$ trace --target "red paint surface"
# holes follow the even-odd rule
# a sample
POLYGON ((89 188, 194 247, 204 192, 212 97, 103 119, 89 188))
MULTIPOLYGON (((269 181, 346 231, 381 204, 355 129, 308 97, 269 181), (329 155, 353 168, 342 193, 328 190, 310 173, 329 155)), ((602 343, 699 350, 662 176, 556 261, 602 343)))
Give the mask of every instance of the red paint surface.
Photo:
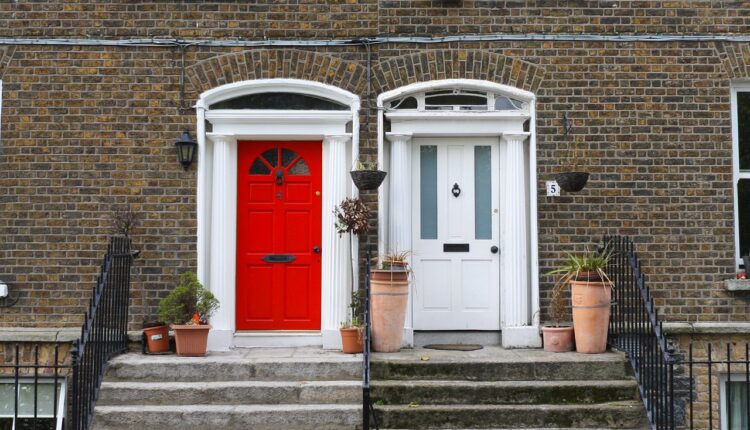
POLYGON ((321 141, 301 142, 247 142, 239 142, 238 161, 237 249, 236 314, 237 330, 319 330, 321 314, 321 254, 313 252, 313 248, 321 245, 322 147, 321 141), (283 148, 299 155, 290 164, 274 166, 261 155, 274 149, 280 161, 283 148), (268 254, 292 254, 296 259, 290 263, 267 263, 261 259, 268 254), (289 171, 301 160, 308 164, 309 174, 293 174, 289 171), (250 174, 251 166, 259 158, 269 172, 262 174, 250 174), (283 185, 277 185, 277 171, 283 172, 283 185))

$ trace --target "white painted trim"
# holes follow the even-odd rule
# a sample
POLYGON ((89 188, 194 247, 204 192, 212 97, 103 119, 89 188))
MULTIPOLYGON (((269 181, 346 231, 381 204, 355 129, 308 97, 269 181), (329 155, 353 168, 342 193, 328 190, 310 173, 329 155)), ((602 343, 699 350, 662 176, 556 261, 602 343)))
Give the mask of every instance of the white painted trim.
POLYGON ((331 100, 349 106, 351 111, 357 111, 360 106, 359 97, 347 91, 337 87, 313 81, 294 79, 261 79, 259 80, 249 80, 223 85, 203 92, 196 104, 195 108, 208 110, 210 105, 225 100, 247 95, 268 92, 283 92, 304 94, 331 100))
POLYGON ((353 158, 358 156, 359 97, 344 90, 321 83, 290 79, 267 79, 229 84, 204 92, 196 104, 197 109, 199 154, 197 202, 198 234, 198 278, 221 299, 220 309, 212 319, 213 328, 209 338, 209 350, 225 350, 235 346, 285 346, 322 345, 327 348, 340 348, 339 322, 346 310, 351 289, 349 278, 348 249, 338 240, 330 214, 334 208, 322 207, 322 239, 334 238, 329 247, 323 247, 321 259, 330 263, 324 277, 325 265, 321 266, 321 331, 313 335, 290 335, 284 332, 268 332, 253 336, 247 333, 235 334, 236 188, 237 142, 257 140, 323 140, 323 159, 328 161, 323 173, 323 196, 335 187, 337 197, 357 195, 348 174, 353 158), (209 105, 227 99, 261 92, 293 92, 329 99, 350 107, 349 111, 241 110, 208 110, 209 105), (328 150, 331 142, 338 142, 345 147, 334 156, 328 150), (336 292, 330 296, 339 299, 323 301, 325 288, 335 288, 336 292), (330 255, 345 255, 343 261, 331 262, 330 255), (212 125, 212 131, 207 133, 204 125, 206 121, 212 125), (352 133, 346 131, 348 122, 352 124, 352 133), (333 277, 340 281, 332 282, 333 277))
MULTIPOLYGON (((316 346, 324 346, 324 336, 319 332, 238 332, 233 335, 233 343, 236 348, 250 348, 263 347, 272 348, 316 346)), ((340 335, 337 329, 334 334, 339 338, 338 341, 340 344, 340 335)))
MULTIPOLYGON (((527 325, 515 327, 503 327, 503 344, 507 347, 537 347, 541 345, 539 330, 538 230, 537 219, 536 129, 535 95, 527 91, 493 82, 465 79, 450 79, 448 80, 421 82, 405 86, 379 95, 377 99, 378 152, 379 168, 390 172, 392 161, 388 159, 386 136, 384 131, 385 117, 391 121, 391 132, 387 135, 410 134, 415 137, 452 136, 501 136, 505 134, 528 134, 528 174, 526 178, 528 189, 529 271, 528 282, 530 306, 527 325), (386 102, 409 94, 446 88, 460 88, 499 93, 529 103, 529 110, 525 112, 499 112, 433 111, 385 112, 383 108, 386 102), (527 118, 530 122, 530 133, 523 133, 522 125, 527 118), (515 129, 508 128, 507 124, 515 124, 515 129)), ((393 184, 392 177, 390 173, 378 192, 379 253, 387 252, 391 233, 388 214, 393 211, 389 206, 391 187, 403 188, 409 184, 393 184)), ((412 322, 408 315, 405 331, 409 331, 413 343, 412 322)))
POLYGON ((433 91, 443 89, 456 88, 481 91, 487 91, 501 93, 509 97, 519 99, 526 102, 530 102, 535 99, 535 95, 530 92, 513 87, 488 81, 468 79, 448 79, 444 80, 429 81, 416 83, 401 87, 381 94, 377 99, 377 104, 378 108, 382 108, 385 102, 393 99, 402 97, 409 94, 427 91, 433 91))
POLYGON ((732 138, 732 161, 733 183, 733 200, 735 256, 737 268, 743 263, 740 253, 739 234, 738 181, 741 179, 750 179, 750 171, 740 171, 739 160, 739 141, 737 95, 738 92, 750 92, 750 82, 746 81, 731 82, 731 96, 730 100, 731 114, 732 138))

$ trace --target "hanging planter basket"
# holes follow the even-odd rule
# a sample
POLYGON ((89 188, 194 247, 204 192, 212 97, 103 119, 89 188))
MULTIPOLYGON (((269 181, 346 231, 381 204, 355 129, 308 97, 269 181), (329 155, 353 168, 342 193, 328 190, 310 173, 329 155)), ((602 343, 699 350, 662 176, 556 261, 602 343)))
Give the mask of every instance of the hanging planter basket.
POLYGON ((579 192, 584 188, 589 178, 589 172, 565 172, 563 173, 559 173, 555 175, 555 179, 561 189, 567 192, 579 192))
POLYGON ((387 174, 386 172, 378 170, 355 170, 350 172, 350 174, 354 183, 360 191, 375 190, 381 185, 387 174))

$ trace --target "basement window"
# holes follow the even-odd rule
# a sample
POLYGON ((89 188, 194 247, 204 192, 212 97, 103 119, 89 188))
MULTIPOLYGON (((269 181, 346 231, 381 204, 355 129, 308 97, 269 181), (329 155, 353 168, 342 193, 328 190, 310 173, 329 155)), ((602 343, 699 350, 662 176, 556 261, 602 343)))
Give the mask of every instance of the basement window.
POLYGON ((13 379, 0 379, 0 430, 24 430, 28 429, 51 430, 62 430, 65 412, 65 382, 61 379, 57 381, 56 390, 54 379, 38 378, 36 385, 33 378, 22 378, 17 381, 13 379))
POLYGON ((222 101, 211 105, 209 109, 241 109, 264 110, 307 110, 330 111, 347 111, 351 108, 346 105, 327 99, 304 94, 279 92, 262 93, 250 94, 222 101))
POLYGON ((749 428, 748 413, 748 399, 749 387, 747 383, 744 379, 746 375, 732 374, 732 381, 727 381, 727 376, 723 375, 721 379, 721 402, 720 406, 721 410, 721 430, 745 430, 749 428))

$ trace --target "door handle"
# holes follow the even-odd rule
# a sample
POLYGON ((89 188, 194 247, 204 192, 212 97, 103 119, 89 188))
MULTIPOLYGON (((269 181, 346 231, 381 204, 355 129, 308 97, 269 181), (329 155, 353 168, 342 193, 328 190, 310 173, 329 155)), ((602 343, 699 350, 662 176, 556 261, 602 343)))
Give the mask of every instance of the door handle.
POLYGON ((319 254, 321 252, 321 248, 317 245, 313 247, 312 250, 314 253, 319 254))
POLYGON ((490 253, 497 254, 499 250, 500 249, 496 246, 492 246, 490 250, 492 252, 490 253))

